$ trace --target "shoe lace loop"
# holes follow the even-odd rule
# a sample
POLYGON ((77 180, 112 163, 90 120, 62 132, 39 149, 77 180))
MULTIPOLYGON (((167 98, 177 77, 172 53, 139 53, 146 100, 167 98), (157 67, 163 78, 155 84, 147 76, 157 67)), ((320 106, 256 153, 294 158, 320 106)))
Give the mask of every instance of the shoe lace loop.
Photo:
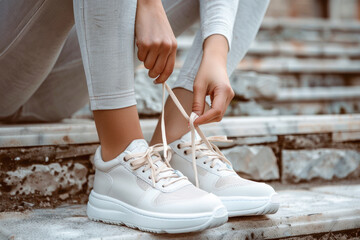
MULTIPOLYGON (((199 135, 203 144, 207 147, 206 152, 207 154, 211 152, 211 159, 214 160, 215 158, 221 160, 227 164, 231 167, 232 165, 230 161, 226 159, 226 158, 221 152, 216 145, 210 143, 212 137, 208 138, 204 135, 199 126, 195 126, 194 123, 195 119, 199 116, 193 112, 189 116, 186 112, 177 98, 167 83, 164 82, 162 85, 162 103, 161 124, 161 128, 164 150, 164 156, 166 159, 167 153, 167 147, 168 149, 166 138, 164 118, 165 94, 166 89, 175 104, 181 113, 184 117, 189 123, 191 134, 191 145, 192 163, 194 171, 196 186, 199 187, 198 175, 196 163, 196 149, 197 149, 195 137, 197 132, 199 135)), ((221 139, 217 136, 212 138, 218 141, 221 139)))

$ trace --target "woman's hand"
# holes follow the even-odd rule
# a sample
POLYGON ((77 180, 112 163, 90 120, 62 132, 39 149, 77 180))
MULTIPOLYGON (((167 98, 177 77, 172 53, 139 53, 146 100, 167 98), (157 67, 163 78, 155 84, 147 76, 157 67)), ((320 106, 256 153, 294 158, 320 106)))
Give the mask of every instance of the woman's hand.
POLYGON ((226 38, 221 35, 212 35, 206 39, 204 43, 204 51, 203 56, 197 75, 195 79, 193 88, 194 94, 192 111, 201 116, 195 120, 194 124, 197 125, 221 121, 226 110, 230 102, 234 96, 234 93, 231 87, 227 73, 226 66, 227 59, 228 45, 226 38), (203 114, 205 106, 205 99, 206 95, 210 95, 212 105, 210 109, 203 114))
POLYGON ((138 0, 137 7, 135 27, 136 44, 138 48, 138 59, 144 63, 145 68, 149 69, 148 75, 152 78, 158 77, 154 82, 157 83, 162 83, 166 81, 173 71, 175 63, 177 44, 176 39, 174 35, 161 2, 161 0, 138 0))

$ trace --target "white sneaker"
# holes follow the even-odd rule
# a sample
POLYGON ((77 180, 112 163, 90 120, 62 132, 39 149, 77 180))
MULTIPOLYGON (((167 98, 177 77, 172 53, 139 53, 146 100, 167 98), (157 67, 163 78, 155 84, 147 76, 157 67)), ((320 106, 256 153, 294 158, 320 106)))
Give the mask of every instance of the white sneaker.
POLYGON ((150 148, 144 139, 133 140, 124 152, 111 161, 104 162, 101 157, 101 147, 97 149, 95 156, 95 164, 96 170, 93 190, 90 194, 87 206, 87 215, 92 220, 116 224, 122 224, 142 230, 159 233, 163 232, 172 233, 178 233, 198 231, 208 228, 218 226, 226 222, 228 218, 227 210, 217 197, 197 188, 179 172, 171 168, 167 161, 162 159, 158 152, 163 150, 163 145, 155 145, 150 148))
MULTIPOLYGON (((199 188, 216 195, 222 200, 228 211, 229 217, 251 215, 259 215, 275 213, 279 208, 279 204, 275 202, 274 196, 277 194, 272 187, 264 183, 259 183, 241 178, 232 168, 230 163, 215 145, 211 143, 213 150, 210 150, 201 138, 196 133, 195 150, 196 167, 194 167, 192 161, 191 131, 180 139, 170 144, 170 146, 175 153, 172 157, 171 162, 172 167, 179 170, 188 177, 191 182, 196 184, 198 177, 198 184, 199 188), (197 173, 195 176, 194 168, 197 173)), ((208 137, 207 141, 221 141, 226 140, 218 137, 208 137)))

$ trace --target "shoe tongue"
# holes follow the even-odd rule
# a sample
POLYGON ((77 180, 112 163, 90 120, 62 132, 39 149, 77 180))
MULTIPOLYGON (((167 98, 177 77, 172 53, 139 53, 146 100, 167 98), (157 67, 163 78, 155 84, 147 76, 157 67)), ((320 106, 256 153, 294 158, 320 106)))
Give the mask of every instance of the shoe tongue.
POLYGON ((145 153, 149 146, 145 139, 135 139, 129 144, 125 151, 131 153, 131 154, 138 153, 145 153))
MULTIPOLYGON (((191 131, 189 131, 189 132, 182 136, 181 139, 183 141, 189 143, 191 142, 191 131)), ((195 140, 201 140, 201 138, 195 130, 195 140)))

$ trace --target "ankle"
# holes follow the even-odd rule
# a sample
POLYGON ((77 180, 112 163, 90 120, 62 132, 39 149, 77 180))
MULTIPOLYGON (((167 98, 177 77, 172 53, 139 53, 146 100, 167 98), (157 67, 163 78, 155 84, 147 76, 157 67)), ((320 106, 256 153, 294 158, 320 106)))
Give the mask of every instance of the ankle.
POLYGON ((125 150, 128 145, 129 144, 123 145, 121 145, 119 144, 115 146, 110 146, 103 144, 101 144, 101 154, 102 160, 106 162, 107 161, 113 160, 115 158, 119 155, 125 150))

